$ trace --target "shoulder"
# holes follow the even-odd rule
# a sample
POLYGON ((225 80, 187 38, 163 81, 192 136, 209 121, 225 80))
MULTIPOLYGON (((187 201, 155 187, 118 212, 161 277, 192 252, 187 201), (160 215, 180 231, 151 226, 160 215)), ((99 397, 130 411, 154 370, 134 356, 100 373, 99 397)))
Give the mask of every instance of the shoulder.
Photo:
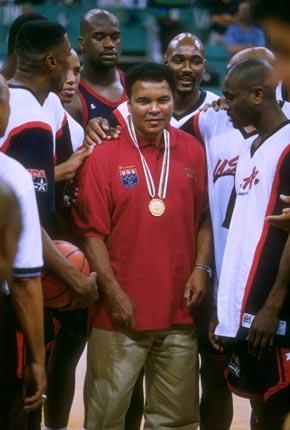
POLYGON ((24 189, 33 189, 33 184, 31 176, 25 168, 17 161, 1 152, 0 153, 0 178, 6 181, 13 189, 18 196, 23 193, 24 189))

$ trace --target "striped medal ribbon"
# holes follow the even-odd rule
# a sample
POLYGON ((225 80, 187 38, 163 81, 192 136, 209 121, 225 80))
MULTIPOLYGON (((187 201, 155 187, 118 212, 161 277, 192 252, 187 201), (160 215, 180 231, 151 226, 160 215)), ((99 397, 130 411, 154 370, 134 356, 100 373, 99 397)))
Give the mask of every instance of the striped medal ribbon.
POLYGON ((151 198, 148 208, 152 216, 159 217, 164 214, 166 207, 164 201, 166 197, 167 193, 168 182, 170 162, 170 136, 168 130, 164 130, 163 134, 165 147, 160 177, 157 198, 156 195, 156 190, 153 178, 148 165, 140 149, 131 115, 130 115, 128 119, 128 128, 130 136, 133 142, 139 153, 142 164, 147 186, 148 192, 151 198))

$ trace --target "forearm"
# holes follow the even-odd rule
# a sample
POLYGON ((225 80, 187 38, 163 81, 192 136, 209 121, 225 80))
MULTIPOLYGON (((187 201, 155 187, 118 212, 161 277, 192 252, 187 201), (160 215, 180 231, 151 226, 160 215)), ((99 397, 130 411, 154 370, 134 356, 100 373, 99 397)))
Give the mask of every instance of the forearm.
POLYGON ((102 239, 95 237, 90 238, 84 238, 84 247, 86 255, 92 268, 98 275, 98 284, 102 290, 105 294, 109 294, 121 288, 116 278, 110 262, 108 251, 106 245, 102 239))
POLYGON ((212 232, 211 221, 209 216, 202 224, 198 232, 197 239, 197 248, 196 255, 195 264, 207 265, 211 265, 212 261, 212 249, 213 245, 212 232))
POLYGON ((265 307, 273 309, 279 312, 284 304, 285 300, 289 293, 290 275, 290 236, 288 236, 280 261, 277 275, 275 281, 268 297, 264 305, 265 307))
POLYGON ((11 285, 11 299, 14 311, 24 336, 24 338, 28 346, 30 355, 33 362, 43 365, 44 363, 44 352, 43 303, 41 283, 39 276, 34 278, 13 278, 11 285))

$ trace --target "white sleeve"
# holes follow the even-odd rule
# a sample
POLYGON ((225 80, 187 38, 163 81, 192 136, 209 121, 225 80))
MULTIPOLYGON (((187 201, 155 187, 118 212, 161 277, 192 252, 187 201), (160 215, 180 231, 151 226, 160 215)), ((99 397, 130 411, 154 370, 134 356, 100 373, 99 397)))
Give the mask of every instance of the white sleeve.
POLYGON ((21 211, 22 229, 19 240, 15 259, 13 267, 13 275, 16 277, 27 277, 38 276, 41 272, 43 264, 42 242, 41 235, 41 230, 33 182, 30 174, 24 171, 21 176, 22 181, 16 185, 11 183, 19 201, 21 211))

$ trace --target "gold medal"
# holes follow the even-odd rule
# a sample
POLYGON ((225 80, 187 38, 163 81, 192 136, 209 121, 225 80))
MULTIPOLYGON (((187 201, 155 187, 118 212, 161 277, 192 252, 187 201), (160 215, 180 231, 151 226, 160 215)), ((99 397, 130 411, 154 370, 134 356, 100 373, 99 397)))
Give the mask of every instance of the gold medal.
POLYGON ((164 214, 165 210, 165 204, 163 200, 156 198, 155 198, 151 200, 149 204, 149 211, 153 216, 158 217, 162 216, 164 214))

